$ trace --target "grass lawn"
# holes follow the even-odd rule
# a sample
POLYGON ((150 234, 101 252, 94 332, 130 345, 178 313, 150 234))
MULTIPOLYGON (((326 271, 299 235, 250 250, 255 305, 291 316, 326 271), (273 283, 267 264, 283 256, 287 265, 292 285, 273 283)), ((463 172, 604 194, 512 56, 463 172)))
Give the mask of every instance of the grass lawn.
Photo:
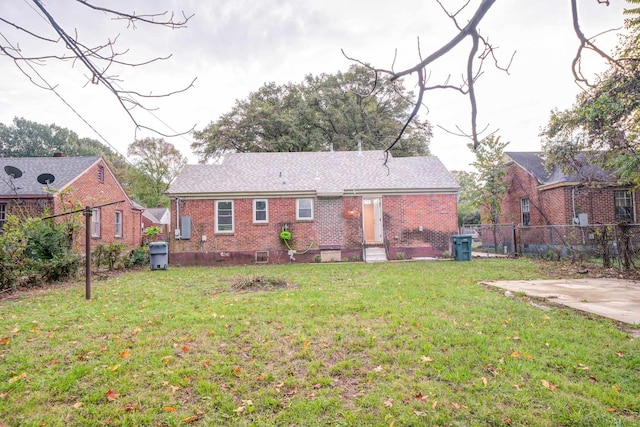
POLYGON ((184 425, 311 426, 512 425, 565 426, 640 425, 640 354, 638 342, 609 320, 578 314, 569 309, 540 310, 520 296, 510 297, 477 284, 481 280, 544 278, 536 263, 528 260, 476 259, 470 262, 409 262, 378 264, 323 264, 210 268, 171 268, 166 271, 138 271, 93 283, 93 301, 84 301, 84 282, 0 301, 0 426, 171 426, 184 425))

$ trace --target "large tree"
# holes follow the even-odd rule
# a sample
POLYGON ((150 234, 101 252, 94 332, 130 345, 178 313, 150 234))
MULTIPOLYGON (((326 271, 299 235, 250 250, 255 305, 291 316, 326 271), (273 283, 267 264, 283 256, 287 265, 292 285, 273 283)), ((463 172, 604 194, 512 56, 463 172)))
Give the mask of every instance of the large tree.
POLYGON ((621 184, 640 188, 640 29, 635 18, 627 21, 629 32, 623 36, 615 57, 616 63, 600 77, 597 83, 578 96, 573 106, 566 110, 554 110, 546 127, 543 132, 545 139, 544 147, 549 164, 560 165, 568 172, 578 172, 586 162, 598 164, 605 169, 617 171, 621 184))
MULTIPOLYGON (((376 74, 362 66, 352 66, 347 72, 334 74, 308 75, 302 83, 279 85, 268 83, 249 95, 246 100, 238 100, 230 111, 200 131, 194 132, 195 141, 191 146, 201 161, 206 161, 228 151, 246 152, 301 151, 342 150, 354 150, 360 142, 364 149, 382 149, 390 144, 403 127, 406 114, 411 110, 413 95, 404 89, 401 82, 377 78, 376 74)), ((399 156, 428 154, 428 143, 431 136, 431 128, 428 122, 415 119, 404 133, 404 138, 394 147, 393 154, 399 156)))
POLYGON ((129 145, 127 153, 132 159, 134 163, 134 167, 130 175, 134 198, 147 207, 155 207, 159 205, 168 205, 168 199, 164 194, 171 182, 177 175, 188 160, 173 145, 163 139, 153 138, 143 138, 135 141, 129 145))

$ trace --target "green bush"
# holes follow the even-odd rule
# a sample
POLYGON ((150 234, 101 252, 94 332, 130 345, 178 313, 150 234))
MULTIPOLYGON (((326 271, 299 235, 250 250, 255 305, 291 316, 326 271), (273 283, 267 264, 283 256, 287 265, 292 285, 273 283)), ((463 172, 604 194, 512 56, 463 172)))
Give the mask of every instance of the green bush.
POLYGON ((9 215, 0 238, 0 290, 15 287, 19 280, 25 276, 31 279, 26 282, 30 285, 38 282, 37 277, 47 281, 55 281, 75 276, 79 265, 79 257, 70 250, 71 234, 68 229, 66 223, 57 224, 53 221, 45 221, 39 218, 20 219, 14 215, 9 215))
POLYGON ((125 267, 130 268, 128 267, 133 267, 149 265, 150 259, 149 247, 145 246, 131 250, 125 263, 125 267))

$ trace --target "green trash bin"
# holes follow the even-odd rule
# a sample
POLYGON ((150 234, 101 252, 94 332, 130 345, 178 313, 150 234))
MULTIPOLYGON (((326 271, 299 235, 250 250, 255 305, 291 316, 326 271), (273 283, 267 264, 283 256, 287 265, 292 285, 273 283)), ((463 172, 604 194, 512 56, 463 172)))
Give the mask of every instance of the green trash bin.
POLYGON ((454 260, 459 261, 471 261, 472 243, 473 235, 452 235, 452 253, 454 260))
POLYGON ((153 242, 149 244, 150 264, 151 270, 162 269, 167 271, 168 265, 168 242, 153 242))

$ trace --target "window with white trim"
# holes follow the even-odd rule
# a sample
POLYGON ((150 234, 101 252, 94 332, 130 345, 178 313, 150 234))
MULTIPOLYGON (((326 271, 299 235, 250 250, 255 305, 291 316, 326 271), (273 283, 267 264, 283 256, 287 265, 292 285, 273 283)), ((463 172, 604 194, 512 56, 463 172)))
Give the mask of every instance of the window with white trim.
POLYGON ((5 204, 0 204, 0 230, 3 228, 7 218, 7 205, 5 204))
POLYGON ((253 199, 253 223, 268 223, 268 200, 264 199, 253 199))
POLYGON ((123 218, 122 211, 115 211, 115 237, 122 237, 123 235, 123 218))
POLYGON ((521 199, 521 224, 524 226, 529 226, 530 224, 530 201, 528 198, 525 198, 521 199))
POLYGON ((215 230, 218 233, 233 233, 234 231, 233 200, 216 200, 215 203, 215 217, 216 221, 215 230))
POLYGON ((297 199, 296 210, 296 220, 313 220, 313 199, 297 199))
POLYGON ((100 224, 100 209, 98 208, 94 208, 93 210, 92 208, 91 223, 91 236, 96 238, 100 237, 100 233, 101 229, 100 224))
POLYGON ((615 190, 614 195, 615 217, 616 221, 625 221, 634 222, 634 212, 633 193, 628 190, 615 190))

